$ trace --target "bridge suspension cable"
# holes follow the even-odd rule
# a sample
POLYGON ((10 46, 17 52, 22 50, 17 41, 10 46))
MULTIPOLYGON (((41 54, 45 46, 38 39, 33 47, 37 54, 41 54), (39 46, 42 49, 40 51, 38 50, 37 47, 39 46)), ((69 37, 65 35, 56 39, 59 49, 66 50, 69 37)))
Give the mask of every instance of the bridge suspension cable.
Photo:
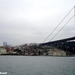
POLYGON ((58 27, 65 19, 70 13, 74 8, 74 6, 68 13, 61 21, 53 30, 47 37, 43 42, 44 43, 52 34, 58 27))
POLYGON ((67 22, 58 32, 54 35, 50 41, 62 30, 69 22, 75 15, 75 13, 67 22))

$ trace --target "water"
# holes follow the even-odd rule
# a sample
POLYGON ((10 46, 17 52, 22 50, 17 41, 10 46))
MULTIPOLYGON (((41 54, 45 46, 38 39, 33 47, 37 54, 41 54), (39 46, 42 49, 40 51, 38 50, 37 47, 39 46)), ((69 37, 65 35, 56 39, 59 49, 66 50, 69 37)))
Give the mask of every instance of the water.
POLYGON ((75 75, 75 58, 71 57, 57 57, 43 56, 0 56, 0 72, 7 72, 7 75, 75 75))

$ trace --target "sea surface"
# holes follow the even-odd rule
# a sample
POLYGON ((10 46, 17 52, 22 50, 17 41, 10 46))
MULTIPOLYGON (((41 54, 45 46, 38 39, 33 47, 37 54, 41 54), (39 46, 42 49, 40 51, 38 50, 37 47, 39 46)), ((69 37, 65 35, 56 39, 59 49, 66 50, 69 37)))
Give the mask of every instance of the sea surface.
POLYGON ((7 72, 7 75, 75 75, 75 57, 57 57, 43 56, 0 56, 0 72, 7 72))

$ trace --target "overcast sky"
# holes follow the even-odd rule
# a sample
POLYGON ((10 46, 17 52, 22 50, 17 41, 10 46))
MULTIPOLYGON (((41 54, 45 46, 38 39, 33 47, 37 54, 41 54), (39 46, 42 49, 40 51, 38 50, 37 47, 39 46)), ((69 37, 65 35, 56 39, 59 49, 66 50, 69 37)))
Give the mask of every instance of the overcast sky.
MULTIPOLYGON (((27 43, 42 43, 45 39, 51 32, 59 23, 65 16, 73 7, 75 4, 75 0, 0 0, 0 45, 2 45, 4 41, 8 43, 9 44, 13 45, 17 45, 27 43)), ((69 37, 75 36, 75 32, 74 17, 65 27, 53 40, 56 40, 69 37)), ((66 19, 56 30, 45 42, 50 41, 50 40, 55 34, 70 18, 70 17, 74 15, 74 10, 73 10, 66 19)))

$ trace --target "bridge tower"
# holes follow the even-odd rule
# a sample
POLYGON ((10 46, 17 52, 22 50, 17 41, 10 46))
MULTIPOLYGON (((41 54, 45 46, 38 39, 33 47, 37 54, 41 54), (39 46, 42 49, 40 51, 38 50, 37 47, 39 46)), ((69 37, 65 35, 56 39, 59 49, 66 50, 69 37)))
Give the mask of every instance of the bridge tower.
POLYGON ((74 27, 75 25, 75 5, 74 7, 74 27))

